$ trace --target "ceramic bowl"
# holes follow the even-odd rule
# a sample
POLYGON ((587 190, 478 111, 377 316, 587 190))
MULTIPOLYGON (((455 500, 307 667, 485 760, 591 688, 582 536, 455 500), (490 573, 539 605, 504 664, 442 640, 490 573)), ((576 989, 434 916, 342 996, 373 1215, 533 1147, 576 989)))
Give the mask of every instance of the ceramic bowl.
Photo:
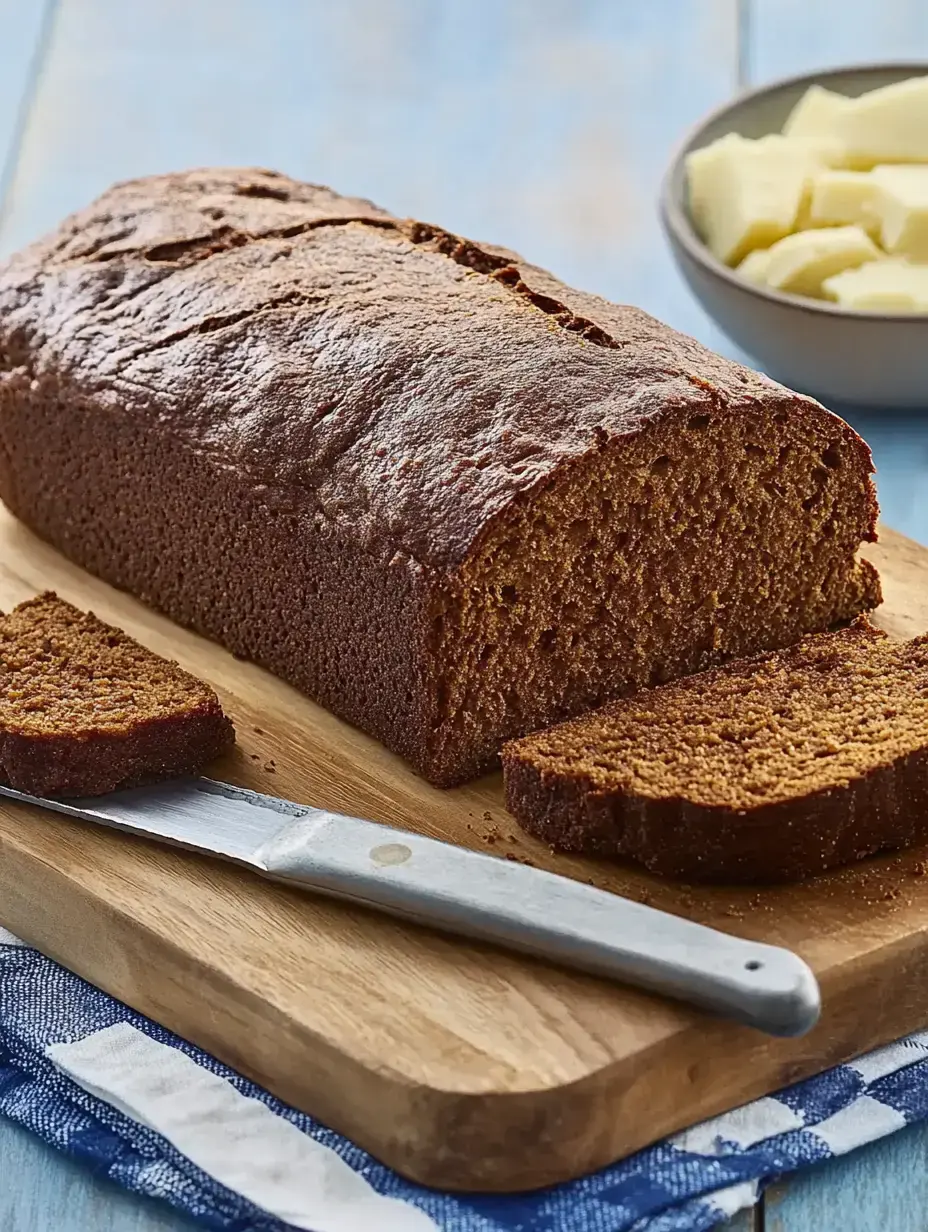
POLYGON ((769 375, 789 386, 832 403, 901 408, 928 408, 928 315, 879 313, 849 310, 827 302, 807 299, 748 284, 712 255, 698 235, 688 214, 685 167, 686 154, 732 131, 753 138, 779 131, 793 106, 813 82, 850 97, 910 77, 928 74, 928 63, 861 66, 820 72, 784 80, 746 94, 710 115, 692 131, 675 156, 663 181, 660 203, 661 219, 676 261, 693 294, 721 329, 769 375))

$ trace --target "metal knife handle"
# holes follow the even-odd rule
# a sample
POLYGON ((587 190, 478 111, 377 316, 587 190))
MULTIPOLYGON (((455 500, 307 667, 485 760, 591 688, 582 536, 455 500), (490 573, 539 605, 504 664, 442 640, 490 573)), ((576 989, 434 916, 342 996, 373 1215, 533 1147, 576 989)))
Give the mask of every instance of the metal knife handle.
POLYGON ((813 1026, 820 1012, 820 995, 815 976, 805 962, 790 950, 741 939, 551 873, 358 819, 315 811, 288 824, 256 852, 256 863, 272 878, 297 883, 457 934, 467 935, 679 998, 780 1037, 803 1034, 813 1026))

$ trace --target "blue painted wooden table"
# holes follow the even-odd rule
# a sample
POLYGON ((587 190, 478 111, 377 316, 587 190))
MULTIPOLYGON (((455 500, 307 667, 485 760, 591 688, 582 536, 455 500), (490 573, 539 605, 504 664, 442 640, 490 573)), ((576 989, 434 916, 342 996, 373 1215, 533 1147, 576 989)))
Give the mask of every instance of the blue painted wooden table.
MULTIPOLYGON (((255 164, 276 167, 474 236, 514 247, 578 285, 641 306, 722 351, 733 351, 696 306, 673 270, 657 226, 654 205, 660 174, 672 147, 689 124, 741 87, 803 70, 860 60, 928 58, 928 4, 919 0, 518 0, 122 0, 0 0, 0 252, 8 252, 37 235, 118 178, 196 164, 255 164)), ((762 1207, 733 1221, 728 1231, 803 1232, 921 1232, 928 1227, 928 1128, 915 1127, 769 1191, 762 1207)), ((4 1232, 161 1232, 193 1226, 167 1209, 118 1192, 8 1123, 0 1122, 0 1229, 4 1232)), ((849 416, 873 446, 885 520, 928 543, 928 416, 872 409, 849 416)))

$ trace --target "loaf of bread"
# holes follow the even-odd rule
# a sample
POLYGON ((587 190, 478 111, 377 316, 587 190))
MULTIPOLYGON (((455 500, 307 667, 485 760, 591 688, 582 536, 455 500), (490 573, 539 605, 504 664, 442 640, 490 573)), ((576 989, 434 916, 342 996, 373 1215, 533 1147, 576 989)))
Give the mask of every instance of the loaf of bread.
POLYGON ((821 406, 704 349, 638 310, 579 293, 512 255, 323 189, 260 170, 204 170, 122 183, 0 269, 0 496, 20 518, 74 561, 284 678, 407 758, 435 784, 453 784, 497 763, 502 742, 623 694, 849 620, 879 602, 878 578, 855 554, 874 534, 876 511, 869 449, 846 424, 821 406))
POLYGON ((33 795, 47 797, 93 796, 125 787, 199 772, 234 743, 234 731, 214 692, 206 684, 137 643, 126 634, 77 609, 48 592, 0 616, 0 782, 33 795))
POLYGON ((861 618, 848 629, 808 637, 788 649, 743 660, 605 706, 601 710, 505 746, 503 760, 508 805, 524 828, 560 849, 626 856, 658 873, 683 879, 756 883, 800 879, 877 852, 928 841, 928 635, 899 645, 861 618))

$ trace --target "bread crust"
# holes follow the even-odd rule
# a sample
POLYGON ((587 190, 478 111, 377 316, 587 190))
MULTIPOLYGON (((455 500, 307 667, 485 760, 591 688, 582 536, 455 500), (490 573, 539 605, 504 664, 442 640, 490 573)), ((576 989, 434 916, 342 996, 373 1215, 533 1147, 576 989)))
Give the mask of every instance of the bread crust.
POLYGON ((730 810, 701 807, 681 799, 655 800, 633 795, 596 793, 588 783, 548 779, 527 763, 508 759, 504 750, 506 804, 523 829, 560 851, 629 859, 662 876, 688 882, 759 884, 799 881, 877 853, 928 842, 928 751, 918 751, 855 782, 850 788, 823 790, 799 800, 768 805, 743 816, 730 810), (900 809, 898 800, 910 802, 900 809))

